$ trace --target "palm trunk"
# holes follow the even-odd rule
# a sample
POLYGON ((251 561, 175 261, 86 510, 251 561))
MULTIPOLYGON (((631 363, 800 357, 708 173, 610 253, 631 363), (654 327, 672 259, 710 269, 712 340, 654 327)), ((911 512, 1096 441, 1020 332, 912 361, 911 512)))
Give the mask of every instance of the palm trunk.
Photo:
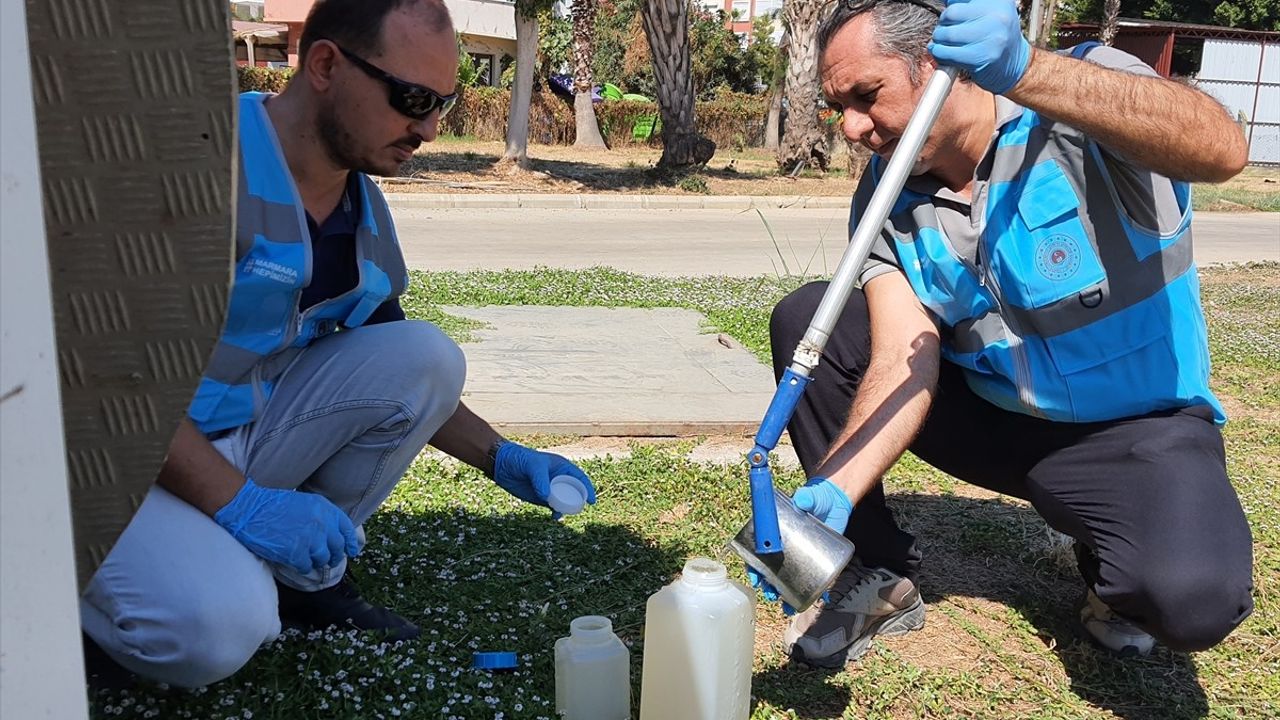
POLYGON ((527 11, 521 1, 515 8, 515 21, 517 44, 516 68, 509 108, 505 150, 503 160, 527 169, 529 163, 527 154, 530 111, 538 37, 538 25, 536 16, 530 7, 527 11))
POLYGON ((574 147, 602 148, 606 146, 600 132, 592 101, 592 66, 597 0, 574 0, 573 7, 574 63, 574 82, 575 136, 574 147))
POLYGON ((659 168, 672 169, 703 165, 715 154, 715 143, 697 134, 695 125, 694 98, 690 68, 689 25, 686 0, 645 0, 642 6, 642 18, 657 81, 659 111, 662 122, 663 153, 658 163, 659 168))
POLYGON ((1119 0, 1105 0, 1103 22, 1100 31, 1099 41, 1108 46, 1113 45, 1117 33, 1120 4, 1119 0))
POLYGON ((779 167, 783 172, 793 172, 803 163, 821 170, 826 170, 830 159, 828 144, 819 124, 818 111, 818 70, 817 29, 823 7, 823 0, 784 0, 782 16, 789 38, 785 90, 788 114, 777 158, 779 167))
POLYGON ((782 88, 775 86, 770 89, 770 99, 765 129, 764 148, 770 150, 777 151, 779 147, 780 135, 782 100, 783 95, 782 88))

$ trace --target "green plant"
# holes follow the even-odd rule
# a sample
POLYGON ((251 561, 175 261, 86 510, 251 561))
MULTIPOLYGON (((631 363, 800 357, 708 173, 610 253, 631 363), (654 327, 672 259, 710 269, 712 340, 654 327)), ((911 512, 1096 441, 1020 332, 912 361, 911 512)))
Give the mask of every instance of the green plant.
POLYGON ((676 186, 687 192, 702 194, 710 194, 710 190, 704 177, 698 174, 690 174, 681 179, 676 186))

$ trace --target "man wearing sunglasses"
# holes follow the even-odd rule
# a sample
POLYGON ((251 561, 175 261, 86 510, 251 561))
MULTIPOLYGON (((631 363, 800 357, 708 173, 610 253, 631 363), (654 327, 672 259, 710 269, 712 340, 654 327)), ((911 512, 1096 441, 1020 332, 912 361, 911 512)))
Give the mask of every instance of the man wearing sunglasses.
MULTIPOLYGON (((1095 642, 1122 654, 1147 654, 1157 641, 1178 652, 1205 649, 1222 641, 1252 610, 1252 544, 1247 520, 1227 476, 1220 426, 1226 417, 1209 387, 1208 347, 1191 248, 1189 181, 1229 179, 1247 162, 1244 137, 1219 104, 1194 89, 1162 79, 1133 56, 1095 44, 1060 53, 1030 48, 1012 0, 842 0, 819 30, 821 85, 847 136, 876 153, 852 201, 851 234, 935 67, 948 64, 962 71, 868 260, 788 430, 810 481, 794 494, 796 503, 854 541, 857 555, 823 601, 794 618, 784 638, 793 658, 832 668, 863 655, 875 635, 898 635, 922 627, 925 612, 917 582, 922 557, 914 537, 897 526, 879 480, 906 449, 955 478, 1029 501, 1053 528, 1074 537, 1083 586, 1082 627, 1095 642)), ((819 282, 794 291, 775 308, 770 326, 775 368, 781 377, 826 287, 819 282)))
POLYGON ((387 204, 369 175, 394 175, 422 143, 434 140, 440 119, 453 103, 457 56, 453 25, 442 0, 318 0, 309 14, 300 43, 300 68, 281 95, 246 93, 240 97, 240 166, 235 274, 224 331, 154 487, 88 587, 81 604, 84 631, 113 661, 142 676, 180 686, 202 686, 229 676, 285 624, 307 630, 329 627, 374 631, 389 640, 411 640, 420 632, 408 618, 365 601, 345 576, 348 559, 359 554, 365 542, 362 527, 427 443, 483 471, 517 499, 546 507, 552 476, 571 475, 595 501, 590 479, 569 460, 507 441, 460 402, 466 364, 460 348, 430 323, 407 320, 397 300, 409 281, 387 204))

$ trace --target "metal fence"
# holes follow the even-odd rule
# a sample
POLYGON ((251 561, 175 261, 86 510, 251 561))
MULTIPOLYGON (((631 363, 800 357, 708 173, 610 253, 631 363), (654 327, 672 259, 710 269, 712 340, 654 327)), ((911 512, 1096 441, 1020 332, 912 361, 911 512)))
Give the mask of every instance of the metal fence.
POLYGON ((1208 38, 1204 40, 1202 62, 1196 85, 1223 103, 1234 117, 1244 117, 1245 131, 1249 141, 1249 161, 1258 164, 1280 164, 1280 46, 1262 41, 1247 41, 1208 38))

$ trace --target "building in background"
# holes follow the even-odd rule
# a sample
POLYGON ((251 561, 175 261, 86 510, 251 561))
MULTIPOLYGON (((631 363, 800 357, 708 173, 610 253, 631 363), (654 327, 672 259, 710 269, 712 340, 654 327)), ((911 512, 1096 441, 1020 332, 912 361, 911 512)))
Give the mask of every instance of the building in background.
MULTIPOLYGON (((451 13, 463 47, 472 57, 480 71, 483 84, 496 85, 500 83, 501 73, 516 55, 514 4, 513 0, 443 0, 451 13)), ((297 50, 303 24, 315 0, 262 0, 256 3, 251 0, 247 2, 232 2, 233 12, 240 5, 251 6, 256 4, 262 6, 261 20, 271 26, 284 28, 281 46, 282 64, 295 67, 298 61, 297 50)), ((237 57, 247 61, 243 41, 237 35, 237 57)), ((264 64, 255 54, 255 64, 264 64)))
POLYGON ((754 20, 758 17, 765 16, 774 18, 774 27, 773 40, 779 43, 783 30, 781 20, 782 0, 701 0, 700 6, 710 11, 723 10, 728 18, 726 25, 737 35, 744 46, 750 42, 754 20))
MULTIPOLYGON (((1114 46, 1140 58, 1163 76, 1182 79, 1218 99, 1243 126, 1249 143, 1249 161, 1255 164, 1280 165, 1280 32, 1248 30, 1217 26, 1122 18, 1119 22, 1114 46)), ((1095 24, 1072 23, 1063 25, 1059 32, 1059 46, 1064 48, 1097 38, 1098 28, 1095 24)))

